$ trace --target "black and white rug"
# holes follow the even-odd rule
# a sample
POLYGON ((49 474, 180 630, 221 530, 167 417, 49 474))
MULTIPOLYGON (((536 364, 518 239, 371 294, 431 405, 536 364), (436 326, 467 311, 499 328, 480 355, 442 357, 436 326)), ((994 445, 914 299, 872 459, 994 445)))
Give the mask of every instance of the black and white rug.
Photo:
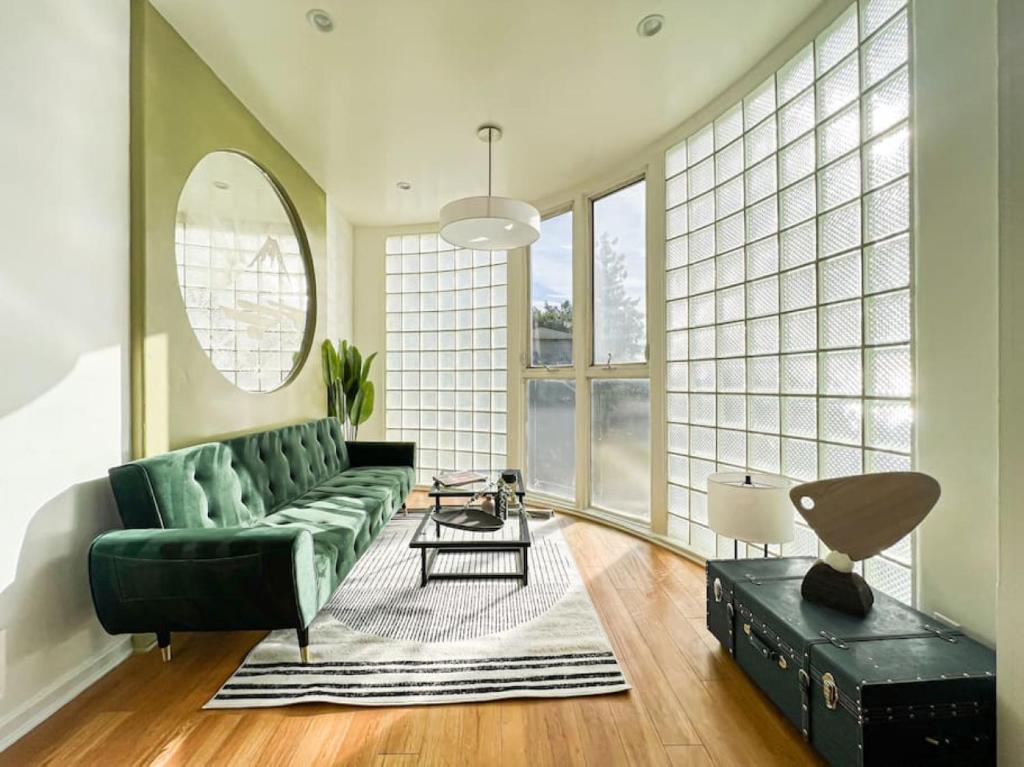
MULTIPOLYGON (((420 519, 415 516, 394 518, 360 560, 310 627, 310 664, 300 664, 294 631, 273 631, 255 648, 205 708, 271 707, 306 702, 364 705, 411 705, 483 701, 517 697, 564 697, 619 692, 629 688, 560 530, 562 520, 531 521, 530 584, 524 588, 515 580, 441 580, 419 587, 419 552, 407 546, 420 519)), ((514 553, 448 554, 438 560, 438 571, 478 568, 509 571, 514 553)))

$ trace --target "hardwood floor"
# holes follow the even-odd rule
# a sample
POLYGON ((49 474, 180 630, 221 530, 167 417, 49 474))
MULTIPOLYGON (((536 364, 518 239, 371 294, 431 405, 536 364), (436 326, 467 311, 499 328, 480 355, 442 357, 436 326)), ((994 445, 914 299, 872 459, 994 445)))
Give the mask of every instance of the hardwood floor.
POLYGON ((175 660, 165 665, 156 650, 129 659, 1 755, 0 765, 200 765, 211 764, 366 765, 376 767, 407 767, 413 765, 646 765, 684 767, 821 764, 796 733, 743 675, 704 627, 704 572, 699 566, 642 540, 593 523, 567 518, 565 533, 597 609, 633 688, 628 694, 549 700, 514 700, 489 703, 398 708, 367 708, 309 705, 271 709, 202 711, 202 706, 262 636, 259 632, 174 635, 175 660))

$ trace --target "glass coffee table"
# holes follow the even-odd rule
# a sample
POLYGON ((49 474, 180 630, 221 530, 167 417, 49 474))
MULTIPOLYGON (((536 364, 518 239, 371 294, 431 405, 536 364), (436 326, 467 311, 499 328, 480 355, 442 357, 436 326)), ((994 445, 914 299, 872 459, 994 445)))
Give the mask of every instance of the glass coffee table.
MULTIPOLYGON (((434 509, 423 517, 410 543, 410 548, 419 549, 421 557, 421 587, 425 587, 430 580, 476 579, 518 579, 524 587, 528 584, 529 561, 528 556, 531 540, 527 514, 522 504, 525 493, 521 475, 518 470, 516 494, 520 501, 520 510, 510 512, 502 527, 496 530, 479 530, 451 527, 438 523, 434 516, 443 510, 442 502, 443 498, 460 498, 471 499, 477 492, 471 487, 444 488, 435 483, 428 495, 434 499, 434 509), (493 568, 487 566, 468 569, 438 568, 438 557, 453 554, 464 554, 511 553, 515 566, 511 569, 504 568, 509 557, 491 557, 495 562, 493 568)), ((459 559, 470 559, 466 556, 459 559)))
MULTIPOLYGON (((441 512, 443 499, 472 499, 482 488, 487 486, 487 482, 483 481, 462 486, 446 487, 435 480, 428 492, 428 497, 434 501, 434 513, 441 512)), ((520 504, 523 505, 526 492, 521 470, 515 469, 504 469, 497 475, 511 473, 516 475, 516 488, 515 493, 520 504)), ((488 496, 493 500, 495 493, 495 489, 486 490, 488 496)))

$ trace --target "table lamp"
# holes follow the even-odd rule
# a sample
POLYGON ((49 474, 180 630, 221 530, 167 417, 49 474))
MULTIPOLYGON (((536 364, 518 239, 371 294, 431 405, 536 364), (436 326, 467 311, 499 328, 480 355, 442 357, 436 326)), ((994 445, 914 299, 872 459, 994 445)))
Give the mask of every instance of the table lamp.
POLYGON ((780 544, 794 540, 794 511, 789 498, 790 482, 781 476, 760 473, 720 472, 708 477, 708 509, 709 525, 716 533, 734 539, 734 558, 738 558, 738 541, 762 544, 767 557, 767 544, 780 544))

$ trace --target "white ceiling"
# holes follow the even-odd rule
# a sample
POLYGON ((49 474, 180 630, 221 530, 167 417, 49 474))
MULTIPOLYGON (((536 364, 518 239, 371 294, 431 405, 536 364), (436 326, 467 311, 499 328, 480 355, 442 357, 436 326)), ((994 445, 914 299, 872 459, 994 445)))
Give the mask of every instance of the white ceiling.
POLYGON ((486 146, 475 137, 476 126, 491 120, 505 128, 505 139, 495 145, 495 194, 536 200, 588 178, 628 157, 679 124, 749 69, 816 7, 817 0, 247 0, 151 0, 159 11, 311 174, 355 225, 433 222, 440 206, 453 198, 486 192, 486 146), (636 21, 651 11, 665 14, 666 26, 659 36, 644 40, 635 33, 636 21), (303 16, 315 4, 331 12, 336 26, 332 34, 315 33, 303 16), (395 188, 400 179, 414 184, 408 193, 395 188))

